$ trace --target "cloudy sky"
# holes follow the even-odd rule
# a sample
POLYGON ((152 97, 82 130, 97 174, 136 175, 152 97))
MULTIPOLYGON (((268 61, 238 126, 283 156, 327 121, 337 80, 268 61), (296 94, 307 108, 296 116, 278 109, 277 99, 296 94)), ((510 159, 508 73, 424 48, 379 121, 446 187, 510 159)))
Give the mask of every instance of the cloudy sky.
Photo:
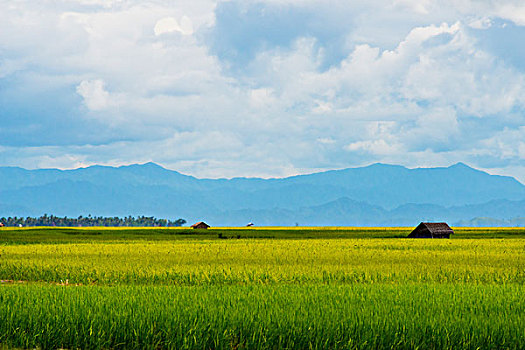
POLYGON ((239 1, 186 0, 177 1, 99 0, 0 0, 0 164, 36 168, 73 168, 95 164, 116 165, 154 161, 166 167, 199 177, 282 176, 382 162, 414 167, 447 166, 460 161, 495 174, 508 174, 525 183, 525 3, 521 0, 415 0, 311 1, 307 0, 239 1))

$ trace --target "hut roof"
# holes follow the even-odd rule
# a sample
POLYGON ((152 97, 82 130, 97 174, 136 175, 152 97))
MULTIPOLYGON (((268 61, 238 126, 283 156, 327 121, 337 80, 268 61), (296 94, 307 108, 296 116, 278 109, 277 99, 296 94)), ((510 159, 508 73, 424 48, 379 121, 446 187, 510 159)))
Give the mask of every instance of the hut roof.
POLYGON ((190 226, 193 228, 198 227, 210 227, 209 225, 202 221, 197 223, 196 223, 190 226))
POLYGON ((427 228, 430 232, 435 233, 454 233, 453 231, 448 224, 443 222, 439 223, 426 223, 422 222, 419 226, 423 226, 427 228))
POLYGON ((452 229, 445 223, 434 223, 422 222, 409 234, 408 238, 449 238, 450 234, 454 233, 452 229))

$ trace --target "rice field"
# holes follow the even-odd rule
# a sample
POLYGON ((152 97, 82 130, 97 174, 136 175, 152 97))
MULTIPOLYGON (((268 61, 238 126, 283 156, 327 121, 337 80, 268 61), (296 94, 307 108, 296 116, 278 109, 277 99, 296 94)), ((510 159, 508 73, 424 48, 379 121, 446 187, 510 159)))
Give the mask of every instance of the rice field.
POLYGON ((322 228, 282 229, 277 228, 251 229, 224 228, 202 232, 190 232, 186 229, 49 229, 0 229, 0 348, 106 348, 264 349, 268 348, 395 349, 520 349, 525 347, 525 233, 523 229, 460 229, 451 240, 415 240, 402 238, 411 230, 406 228, 334 229, 322 228))

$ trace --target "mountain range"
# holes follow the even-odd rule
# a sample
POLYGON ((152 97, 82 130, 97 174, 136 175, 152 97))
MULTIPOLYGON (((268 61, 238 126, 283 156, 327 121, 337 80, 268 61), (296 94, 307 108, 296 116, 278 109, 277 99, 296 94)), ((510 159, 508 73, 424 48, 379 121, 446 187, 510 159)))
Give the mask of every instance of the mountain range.
POLYGON ((500 225, 525 226, 525 186, 512 177, 492 175, 460 163, 449 167, 408 169, 402 166, 381 164, 281 178, 264 179, 258 178, 200 179, 167 169, 153 163, 146 163, 119 167, 95 166, 70 170, 46 169, 28 170, 16 167, 0 167, 0 216, 37 216, 45 213, 69 217, 82 215, 113 216, 142 215, 173 219, 183 218, 190 222, 203 220, 214 226, 241 226, 253 221, 256 225, 313 226, 377 226, 414 225, 422 221, 447 221, 452 224, 475 226, 495 222, 500 225))

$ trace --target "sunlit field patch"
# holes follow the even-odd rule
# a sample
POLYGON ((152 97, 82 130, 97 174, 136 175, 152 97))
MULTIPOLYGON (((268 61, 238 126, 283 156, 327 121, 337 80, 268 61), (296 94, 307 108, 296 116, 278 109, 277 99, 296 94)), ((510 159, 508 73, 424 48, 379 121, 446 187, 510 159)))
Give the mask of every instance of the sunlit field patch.
POLYGON ((374 240, 352 239, 306 239, 302 240, 235 239, 231 240, 194 240, 166 242, 140 241, 133 243, 93 243, 6 245, 0 248, 1 255, 0 276, 5 279, 31 281, 54 282, 67 279, 73 283, 124 284, 164 284, 187 285, 251 283, 355 283, 458 282, 485 283, 523 283, 525 279, 524 263, 525 240, 518 239, 484 240, 436 240, 380 239, 374 240))

